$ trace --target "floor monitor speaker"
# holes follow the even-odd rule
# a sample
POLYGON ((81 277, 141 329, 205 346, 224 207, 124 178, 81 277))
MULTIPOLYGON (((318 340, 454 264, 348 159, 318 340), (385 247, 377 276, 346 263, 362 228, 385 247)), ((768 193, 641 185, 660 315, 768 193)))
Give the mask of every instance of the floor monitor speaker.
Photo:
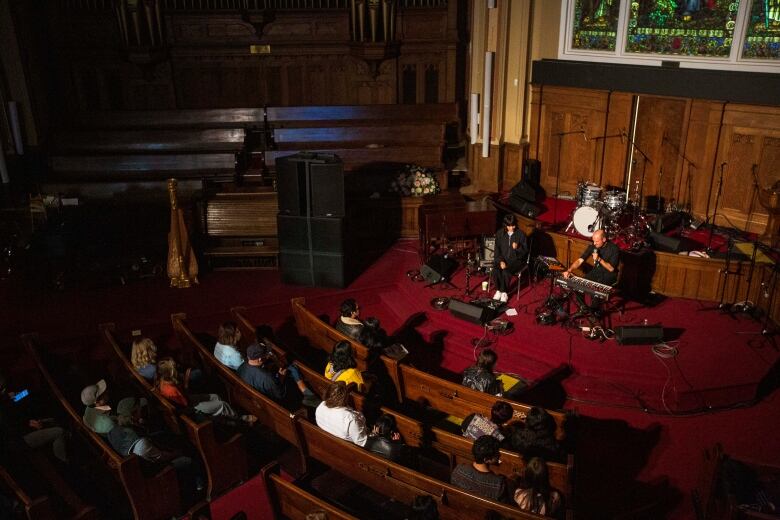
POLYGON ((441 255, 432 255, 426 263, 420 269, 421 276, 429 283, 439 283, 444 279, 448 279, 454 273, 457 266, 457 260, 441 255))
POLYGON ((657 344, 663 342, 663 327, 660 325, 629 325, 627 326, 618 326, 615 330, 615 337, 618 343, 622 345, 636 345, 657 344))
POLYGON ((488 308, 454 299, 451 299, 449 303, 449 310, 452 315, 460 319, 481 325, 492 319, 492 312, 488 308))

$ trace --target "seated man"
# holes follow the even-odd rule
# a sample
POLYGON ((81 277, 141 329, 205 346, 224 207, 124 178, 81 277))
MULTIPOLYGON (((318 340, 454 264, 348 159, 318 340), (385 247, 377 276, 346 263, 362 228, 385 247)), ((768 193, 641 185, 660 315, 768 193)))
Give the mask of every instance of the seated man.
MULTIPOLYGON (((620 255, 620 251, 617 245, 607 239, 606 233, 600 228, 593 233, 592 242, 583 252, 581 256, 562 274, 565 279, 572 276, 573 271, 592 258, 593 267, 584 277, 584 279, 611 286, 615 285, 618 279, 618 270, 620 255)), ((576 291, 575 295, 581 308, 581 315, 585 310, 585 301, 582 295, 576 291)), ((603 301, 594 297, 591 302, 590 310, 597 310, 603 301)))
POLYGON ((303 397, 303 404, 307 406, 316 406, 319 401, 311 390, 307 387, 295 365, 291 364, 286 367, 280 367, 271 349, 263 343, 255 342, 247 348, 247 360, 239 366, 237 373, 241 379, 261 393, 289 409, 296 408, 300 401, 301 393, 303 397), (300 392, 299 394, 290 385, 291 379, 300 392))
POLYGON ((344 334, 358 341, 363 328, 363 324, 359 319, 359 307, 355 300, 350 298, 341 303, 340 316, 336 323, 335 328, 344 334))
POLYGON ((86 407, 83 417, 84 423, 94 432, 104 436, 108 434, 114 427, 116 423, 115 417, 110 415, 111 408, 108 404, 109 396, 106 381, 102 379, 95 384, 85 387, 81 393, 81 401, 86 407))
POLYGON ((465 369, 463 375, 462 385, 478 391, 500 396, 503 390, 501 381, 497 377, 494 371, 494 367, 497 361, 497 354, 491 349, 485 349, 480 352, 476 364, 465 369))
POLYGON ((490 465, 500 464, 500 451, 499 442, 496 438, 489 435, 484 435, 475 441, 472 447, 474 462, 470 464, 461 464, 456 467, 451 476, 451 484, 483 497, 497 501, 506 501, 508 496, 508 481, 504 476, 493 473, 490 469, 490 465))

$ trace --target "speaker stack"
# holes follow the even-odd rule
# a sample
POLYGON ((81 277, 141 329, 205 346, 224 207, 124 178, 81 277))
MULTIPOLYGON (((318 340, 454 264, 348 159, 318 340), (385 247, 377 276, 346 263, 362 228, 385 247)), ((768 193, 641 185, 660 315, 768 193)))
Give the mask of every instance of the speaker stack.
POLYGON ((521 181, 516 184, 510 191, 509 205, 517 212, 527 217, 534 218, 538 216, 542 209, 537 202, 543 195, 540 183, 540 163, 536 160, 529 159, 524 162, 521 181))
POLYGON ((280 251, 279 263, 283 282, 293 284, 344 288, 352 281, 354 271, 347 253, 348 231, 346 227, 343 164, 339 157, 333 154, 311 153, 301 153, 276 159, 277 182, 279 209, 277 220, 280 251))

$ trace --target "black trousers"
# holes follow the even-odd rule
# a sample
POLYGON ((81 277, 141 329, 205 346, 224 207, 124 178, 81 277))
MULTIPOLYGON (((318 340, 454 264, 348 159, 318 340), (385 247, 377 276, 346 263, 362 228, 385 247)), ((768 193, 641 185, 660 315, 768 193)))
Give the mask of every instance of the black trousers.
POLYGON ((507 263, 506 269, 501 269, 499 263, 494 264, 493 277, 497 290, 503 292, 507 292, 511 281, 511 277, 520 270, 524 263, 523 259, 517 259, 507 263))

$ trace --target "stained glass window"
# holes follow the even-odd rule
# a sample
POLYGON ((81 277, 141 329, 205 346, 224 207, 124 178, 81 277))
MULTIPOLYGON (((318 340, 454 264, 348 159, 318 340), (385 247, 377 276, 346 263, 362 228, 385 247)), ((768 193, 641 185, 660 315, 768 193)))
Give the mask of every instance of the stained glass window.
POLYGON ((748 59, 760 59, 764 58, 775 59, 780 58, 780 0, 753 0, 749 15, 742 57, 748 59))
MULTIPOLYGON (((740 2, 745 0, 633 0, 630 4, 626 51, 633 53, 645 53, 669 55, 711 57, 729 57, 736 20, 740 2)), ((774 0, 769 3, 776 3, 780 0, 774 0)))
POLYGON ((590 50, 614 51, 616 47, 617 28, 620 8, 620 0, 575 0, 572 47, 575 49, 590 50))

